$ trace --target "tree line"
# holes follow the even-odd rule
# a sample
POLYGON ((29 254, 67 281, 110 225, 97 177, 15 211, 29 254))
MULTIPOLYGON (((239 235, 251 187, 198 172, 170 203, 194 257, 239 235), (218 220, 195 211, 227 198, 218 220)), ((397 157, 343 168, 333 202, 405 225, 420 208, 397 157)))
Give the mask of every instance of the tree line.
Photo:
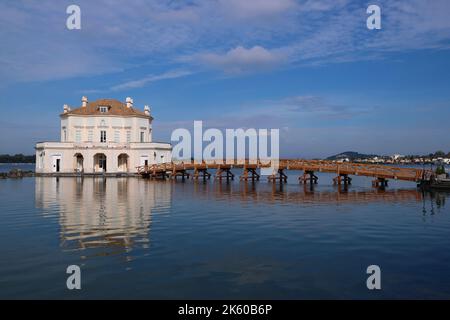
POLYGON ((35 155, 31 155, 15 154, 16 155, 1 154, 0 157, 0 163, 35 163, 35 155))
POLYGON ((407 158, 415 158, 419 157, 426 158, 450 158, 450 152, 447 153, 441 150, 439 150, 433 153, 429 153, 428 155, 412 155, 404 156, 407 158))

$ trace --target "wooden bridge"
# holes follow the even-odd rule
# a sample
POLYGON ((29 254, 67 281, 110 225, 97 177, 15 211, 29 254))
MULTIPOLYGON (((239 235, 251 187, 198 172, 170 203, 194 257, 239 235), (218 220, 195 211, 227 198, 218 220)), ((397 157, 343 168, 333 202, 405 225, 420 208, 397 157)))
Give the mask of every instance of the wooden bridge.
MULTIPOLYGON (((303 171, 303 175, 298 178, 300 183, 308 183, 313 184, 317 183, 318 177, 314 174, 317 172, 336 173, 336 177, 333 180, 334 184, 351 184, 352 175, 359 176, 374 177, 373 184, 376 187, 386 187, 389 179, 409 181, 418 183, 422 183, 430 180, 433 175, 431 170, 412 168, 405 168, 382 165, 354 163, 350 162, 341 163, 332 161, 318 160, 282 159, 278 161, 278 170, 267 177, 269 181, 287 182, 287 176, 285 172, 289 170, 303 171)), ((224 161, 174 162, 137 167, 137 173, 143 177, 148 178, 161 179, 182 177, 180 179, 210 179, 212 175, 208 170, 215 170, 214 178, 220 180, 224 179, 233 180, 235 176, 231 169, 242 169, 242 173, 239 178, 245 181, 250 180, 254 181, 260 179, 260 175, 257 170, 271 167, 270 161, 228 160, 224 161)))

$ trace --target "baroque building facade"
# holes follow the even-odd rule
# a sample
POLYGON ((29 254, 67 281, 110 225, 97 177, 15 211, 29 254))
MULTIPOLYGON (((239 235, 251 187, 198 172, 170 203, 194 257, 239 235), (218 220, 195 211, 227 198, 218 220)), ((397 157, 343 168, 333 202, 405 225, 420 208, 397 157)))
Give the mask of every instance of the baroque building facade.
POLYGON ((136 172, 136 167, 151 164, 170 162, 172 148, 170 143, 154 142, 152 138, 152 118, 149 106, 145 106, 143 112, 133 106, 133 99, 128 97, 125 102, 112 99, 100 99, 92 102, 88 101, 87 97, 83 97, 81 106, 73 109, 65 104, 60 117, 60 142, 40 142, 36 144, 36 174, 115 174, 119 173, 132 174, 136 172))

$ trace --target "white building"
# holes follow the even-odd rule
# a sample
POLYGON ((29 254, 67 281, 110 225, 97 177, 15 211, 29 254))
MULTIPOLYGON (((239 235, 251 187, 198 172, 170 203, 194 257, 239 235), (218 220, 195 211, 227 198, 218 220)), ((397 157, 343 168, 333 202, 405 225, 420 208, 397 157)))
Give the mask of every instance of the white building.
POLYGON ((67 174, 71 173, 98 174, 136 173, 136 166, 148 165, 158 163, 170 162, 172 146, 168 143, 152 142, 152 118, 149 107, 145 106, 143 111, 136 109, 131 98, 127 98, 125 103, 112 99, 100 99, 89 103, 87 97, 82 97, 82 107, 71 109, 68 105, 64 105, 64 112, 60 115, 61 121, 61 135, 60 142, 41 142, 36 144, 36 174, 67 174))
POLYGON ((394 154, 391 158, 395 161, 397 161, 401 159, 402 158, 404 158, 404 156, 399 154, 394 154))

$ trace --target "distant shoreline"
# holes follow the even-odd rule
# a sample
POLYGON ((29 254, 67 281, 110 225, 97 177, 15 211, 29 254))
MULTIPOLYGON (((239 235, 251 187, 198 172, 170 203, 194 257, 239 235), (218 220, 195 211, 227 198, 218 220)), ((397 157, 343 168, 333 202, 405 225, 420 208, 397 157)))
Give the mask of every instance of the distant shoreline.
POLYGON ((28 165, 35 164, 35 162, 1 162, 0 165, 28 165))

